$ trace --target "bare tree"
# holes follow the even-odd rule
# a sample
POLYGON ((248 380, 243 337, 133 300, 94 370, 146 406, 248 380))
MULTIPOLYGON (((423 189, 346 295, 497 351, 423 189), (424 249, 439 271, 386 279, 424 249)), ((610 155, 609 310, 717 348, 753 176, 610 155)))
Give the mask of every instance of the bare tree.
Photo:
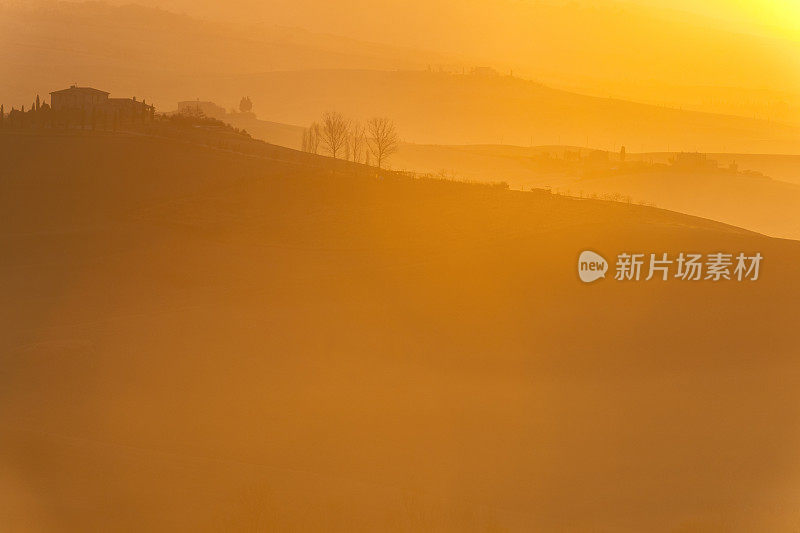
POLYGON ((324 112, 322 117, 321 134, 321 140, 333 158, 336 159, 338 155, 345 146, 348 141, 348 132, 349 128, 348 121, 339 113, 334 111, 324 112))
POLYGON ((350 152, 352 156, 352 160, 355 162, 362 162, 362 156, 365 150, 366 136, 364 126, 358 122, 352 122, 349 135, 350 152))
POLYGON ((308 129, 304 129, 301 144, 301 150, 305 152, 316 154, 318 153, 321 134, 319 125, 317 122, 313 122, 308 129))
POLYGON ((383 164, 388 157, 397 151, 399 140, 395 125, 389 118, 374 117, 368 121, 367 126, 369 137, 369 148, 376 160, 378 169, 381 169, 383 164))

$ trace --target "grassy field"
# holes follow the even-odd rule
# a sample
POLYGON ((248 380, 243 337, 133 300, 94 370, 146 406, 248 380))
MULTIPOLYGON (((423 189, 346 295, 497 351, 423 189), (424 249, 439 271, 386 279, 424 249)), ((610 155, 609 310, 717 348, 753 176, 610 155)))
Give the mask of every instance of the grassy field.
POLYGON ((796 359, 799 243, 775 239, 703 219, 648 207, 397 176, 318 164, 321 159, 275 148, 272 158, 250 157, 206 146, 138 135, 9 135, 0 136, 0 399, 0 515, 8 531, 793 531, 797 528, 800 363, 796 359), (576 257, 587 248, 611 259, 619 252, 760 252, 765 258, 758 282, 578 282, 576 257))

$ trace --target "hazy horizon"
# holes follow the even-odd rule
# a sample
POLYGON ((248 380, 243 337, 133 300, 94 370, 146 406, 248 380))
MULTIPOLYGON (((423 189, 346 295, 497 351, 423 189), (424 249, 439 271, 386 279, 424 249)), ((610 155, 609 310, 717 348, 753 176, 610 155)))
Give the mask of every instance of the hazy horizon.
MULTIPOLYGON (((739 97, 729 95, 744 104, 756 101, 763 107, 783 102, 796 106, 800 100, 800 10, 794 2, 775 0, 769 2, 717 0, 701 7, 685 0, 678 3, 655 0, 620 2, 571 2, 561 1, 511 2, 437 0, 433 2, 361 2, 346 8, 320 0, 274 1, 267 6, 253 0, 188 2, 184 0, 118 0, 108 5, 144 5, 218 23, 235 23, 243 28, 266 27, 287 27, 359 41, 404 49, 404 54, 415 55, 417 61, 454 66, 485 64, 554 86, 600 95, 664 104, 690 105, 726 99, 724 90, 734 88, 750 92, 739 97), (705 87, 718 87, 709 94, 705 87)), ((53 5, 46 0, 31 3, 6 0, 7 5, 42 6, 53 5)), ((269 58, 260 65, 260 71, 274 70, 269 58)), ((397 62, 385 61, 385 68, 397 69, 397 62)), ((260 63, 255 56, 249 61, 254 67, 260 63)), ((779 113, 776 109, 763 111, 763 115, 779 113)), ((750 108, 737 114, 752 115, 750 108)))

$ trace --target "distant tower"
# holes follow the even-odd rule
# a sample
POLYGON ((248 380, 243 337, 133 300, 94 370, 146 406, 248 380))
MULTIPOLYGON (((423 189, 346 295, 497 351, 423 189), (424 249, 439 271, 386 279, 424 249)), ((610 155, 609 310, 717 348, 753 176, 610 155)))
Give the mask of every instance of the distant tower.
POLYGON ((623 145, 620 150, 620 160, 621 162, 625 162, 626 158, 626 149, 624 145, 623 145))

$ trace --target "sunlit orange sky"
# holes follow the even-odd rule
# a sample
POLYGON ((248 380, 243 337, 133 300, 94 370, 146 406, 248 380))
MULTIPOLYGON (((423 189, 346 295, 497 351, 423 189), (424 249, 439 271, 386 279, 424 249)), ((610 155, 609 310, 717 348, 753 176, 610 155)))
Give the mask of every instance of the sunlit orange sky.
MULTIPOLYGON (((573 93, 800 125, 800 0, 381 0, 351 0, 345 3, 323 0, 105 0, 114 5, 138 4, 163 10, 107 7, 101 3, 59 4, 72 7, 77 21, 95 29, 83 34, 61 26, 44 26, 41 17, 0 20, 0 45, 7 36, 9 46, 0 46, 0 58, 16 66, 18 78, 31 65, 49 64, 67 73, 46 78, 47 69, 33 69, 28 79, 46 85, 81 79, 86 83, 106 83, 135 94, 148 94, 161 106, 173 105, 173 100, 201 94, 232 106, 235 93, 214 92, 207 82, 198 86, 166 79, 179 71, 200 81, 200 73, 218 80, 226 76, 252 76, 272 72, 344 69, 382 71, 420 71, 426 68, 454 73, 469 72, 474 66, 491 67, 499 72, 573 93), (121 82, 136 67, 147 73, 139 84, 121 82), (134 17, 140 17, 152 32, 130 31, 134 17), (95 46, 95 40, 114 43, 115 51, 95 46), (105 80, 98 74, 104 64, 108 68, 105 80), (99 36, 106 29, 114 36, 99 36)), ((38 3, 53 10, 53 0, 0 0, 27 7, 38 3)), ((6 88, 10 102, 17 96, 10 81, 6 88)), ((282 117, 289 121, 307 121, 307 117, 282 117)))
POLYGON ((114 0, 118 3, 140 3, 207 19, 293 27, 360 40, 458 55, 466 62, 482 61, 551 83, 573 63, 572 70, 592 80, 637 82, 652 81, 684 86, 742 87, 800 92, 800 79, 792 71, 800 70, 800 1, 796 0, 593 0, 352 0, 345 3, 328 0, 130 0, 114 0), (700 65, 693 56, 711 58, 700 65))
POLYGON ((632 2, 650 6, 678 9, 692 12, 728 23, 732 28, 746 31, 771 32, 778 36, 787 36, 797 38, 800 31, 800 3, 796 0, 704 0, 700 1, 686 0, 631 0, 632 2))
POLYGON ((624 1, 602 0, 390 0, 375 2, 368 0, 353 0, 345 4, 328 0, 273 0, 269 2, 254 0, 119 0, 115 3, 138 3, 229 20, 270 22, 303 27, 325 28, 332 33, 345 33, 350 29, 344 21, 349 19, 357 23, 365 17, 375 17, 375 35, 393 34, 399 20, 409 15, 430 13, 445 9, 437 19, 446 33, 450 21, 444 14, 455 12, 500 12, 509 8, 515 9, 527 5, 577 5, 593 7, 636 6, 698 14, 726 25, 732 30, 771 33, 776 36, 800 38, 800 2, 793 0, 631 0, 624 1), (387 16, 381 23, 377 17, 382 14, 387 16), (343 16, 329 17, 337 12, 343 16))

